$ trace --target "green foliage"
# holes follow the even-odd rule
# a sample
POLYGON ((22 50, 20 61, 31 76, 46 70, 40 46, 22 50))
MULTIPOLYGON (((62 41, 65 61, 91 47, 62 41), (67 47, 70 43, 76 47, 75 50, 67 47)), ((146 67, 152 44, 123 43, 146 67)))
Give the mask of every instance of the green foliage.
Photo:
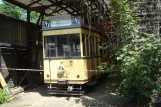
POLYGON ((121 53, 117 58, 120 64, 120 68, 123 79, 121 84, 119 88, 119 95, 127 99, 129 100, 127 101, 134 101, 140 103, 144 103, 151 102, 151 98, 153 94, 153 91, 155 91, 159 92, 160 90, 160 86, 158 82, 158 80, 161 74, 161 72, 159 71, 161 67, 161 48, 160 39, 154 37, 156 36, 152 35, 149 35, 147 34, 142 37, 138 36, 137 36, 132 40, 130 44, 125 45, 121 51, 121 53))
POLYGON ((39 17, 40 14, 33 11, 30 13, 30 21, 33 23, 37 23, 37 21, 39 17))
POLYGON ((5 15, 8 16, 15 18, 24 20, 24 17, 22 17, 24 14, 25 12, 26 11, 18 7, 7 2, 2 3, 4 4, 0 4, 0 13, 5 15))
MULTIPOLYGON (((4 3, 0 4, 0 13, 5 15, 8 16, 18 19, 26 21, 27 17, 27 12, 26 14, 27 11, 23 9, 18 7, 19 6, 11 5, 13 4, 6 2, 2 2, 4 3)), ((40 14, 33 11, 30 13, 30 19, 32 23, 37 23, 38 18, 40 14)))
POLYGON ((9 101, 9 96, 7 95, 6 94, 4 90, 0 88, 0 103, 10 102, 9 101))
MULTIPOLYGON (((115 28, 115 30, 117 37, 117 42, 120 42, 119 45, 120 46, 121 46, 124 44, 129 43, 133 37, 134 35, 135 37, 137 30, 138 32, 139 26, 135 23, 137 23, 138 17, 133 17, 135 9, 136 11, 137 9, 136 7, 134 8, 131 7, 130 4, 132 0, 111 0, 110 5, 111 16, 110 17, 115 28), (124 43, 122 45, 120 43, 124 43)), ((136 1, 138 0, 134 0, 136 1)))
POLYGON ((99 71, 100 70, 104 70, 109 73, 111 73, 113 69, 114 65, 110 65, 109 62, 102 62, 104 63, 100 63, 102 64, 98 66, 99 71))
POLYGON ((134 12, 138 9, 139 5, 138 0, 111 0, 110 6, 111 5, 110 11, 111 9, 111 19, 113 24, 115 28, 115 32, 117 37, 117 43, 113 44, 110 44, 108 48, 110 53, 110 56, 117 59, 117 63, 111 63, 103 64, 102 67, 103 68, 110 70, 117 67, 118 71, 121 73, 122 79, 120 86, 116 89, 116 91, 120 98, 130 102, 136 102, 139 104, 147 104, 151 102, 152 102, 152 98, 156 93, 159 94, 161 93, 161 87, 160 89, 161 84, 160 80, 161 70, 160 72, 161 64, 161 46, 160 42, 161 42, 159 38, 156 38, 154 34, 150 34, 142 33, 139 32, 140 26, 137 24, 139 20, 136 13, 134 12), (131 5, 132 2, 138 5, 138 8, 136 5, 134 6, 131 5), (103 66, 106 65, 106 67, 103 66), (110 69, 107 68, 109 67, 110 69))

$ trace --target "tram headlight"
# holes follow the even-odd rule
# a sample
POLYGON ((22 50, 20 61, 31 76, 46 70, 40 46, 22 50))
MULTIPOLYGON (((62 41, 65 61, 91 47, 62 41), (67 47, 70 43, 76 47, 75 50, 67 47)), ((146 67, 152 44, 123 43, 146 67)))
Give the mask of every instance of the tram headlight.
POLYGON ((50 74, 45 75, 47 76, 47 78, 51 77, 48 75, 50 74))
POLYGON ((60 66, 58 68, 58 72, 63 72, 64 71, 64 67, 60 66))
POLYGON ((77 78, 80 78, 80 75, 77 75, 77 78))

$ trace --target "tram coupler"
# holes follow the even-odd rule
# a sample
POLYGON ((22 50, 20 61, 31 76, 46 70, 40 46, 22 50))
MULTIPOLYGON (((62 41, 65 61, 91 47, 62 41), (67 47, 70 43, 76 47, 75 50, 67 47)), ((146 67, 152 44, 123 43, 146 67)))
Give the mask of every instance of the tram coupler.
POLYGON ((81 85, 77 87, 74 87, 74 85, 65 85, 67 86, 63 85, 55 85, 57 86, 55 86, 50 87, 49 85, 47 92, 49 93, 47 94, 54 95, 84 95, 84 91, 82 90, 82 86, 81 85))

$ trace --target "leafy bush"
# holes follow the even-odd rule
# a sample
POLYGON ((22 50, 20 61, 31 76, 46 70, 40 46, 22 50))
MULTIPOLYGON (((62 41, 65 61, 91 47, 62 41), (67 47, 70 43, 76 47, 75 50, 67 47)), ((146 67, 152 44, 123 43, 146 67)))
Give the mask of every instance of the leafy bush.
POLYGON ((143 33, 138 30, 142 27, 138 25, 138 21, 142 19, 138 17, 137 12, 140 7, 139 8, 140 1, 138 0, 111 0, 110 5, 111 16, 110 17, 114 27, 115 27, 115 34, 117 41, 113 44, 114 46, 110 48, 113 53, 109 53, 117 58, 117 64, 113 63, 114 67, 112 68, 117 68, 120 72, 123 79, 122 80, 120 86, 117 90, 118 95, 122 98, 123 98, 127 101, 132 101, 136 102, 140 104, 146 104, 150 102, 152 102, 152 97, 156 96, 161 93, 160 87, 161 85, 161 70, 160 72, 161 66, 161 43, 160 39, 155 37, 155 35, 143 33), (134 6, 130 4, 135 4, 134 6))
POLYGON ((99 71, 100 70, 104 70, 108 73, 111 73, 113 69, 114 65, 112 65, 107 62, 102 62, 104 63, 100 63, 102 64, 98 66, 99 71))
POLYGON ((4 103, 9 101, 9 97, 5 92, 4 90, 0 88, 0 103, 4 103))
POLYGON ((150 35, 146 34, 144 36, 140 37, 141 36, 136 36, 135 39, 132 40, 130 44, 125 45, 121 51, 121 53, 117 58, 117 59, 120 63, 120 68, 123 79, 123 80, 118 90, 118 94, 122 97, 127 99, 127 101, 134 101, 140 103, 148 103, 146 102, 150 101, 154 91, 157 92, 161 91, 160 90, 160 83, 158 82, 161 72, 159 71, 161 67, 161 48, 160 39, 156 38, 154 35, 150 35))

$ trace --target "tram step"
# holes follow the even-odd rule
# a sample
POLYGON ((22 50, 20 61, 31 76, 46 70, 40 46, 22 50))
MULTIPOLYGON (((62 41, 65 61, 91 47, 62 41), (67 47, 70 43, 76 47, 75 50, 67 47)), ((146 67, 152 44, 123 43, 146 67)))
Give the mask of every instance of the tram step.
POLYGON ((49 90, 51 89, 47 90, 47 93, 51 95, 84 95, 84 91, 74 91, 60 90, 49 90))

